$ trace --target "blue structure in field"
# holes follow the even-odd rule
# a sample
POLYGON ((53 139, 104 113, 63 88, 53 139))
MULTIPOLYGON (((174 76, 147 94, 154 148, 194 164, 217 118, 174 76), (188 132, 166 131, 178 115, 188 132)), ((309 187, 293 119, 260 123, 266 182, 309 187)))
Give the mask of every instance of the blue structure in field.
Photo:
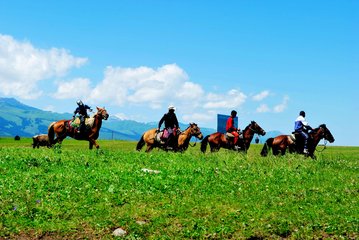
MULTIPOLYGON (((226 131, 226 123, 227 119, 231 116, 229 115, 217 114, 217 132, 225 133, 226 131)), ((234 118, 234 124, 237 128, 238 126, 238 117, 234 118)))

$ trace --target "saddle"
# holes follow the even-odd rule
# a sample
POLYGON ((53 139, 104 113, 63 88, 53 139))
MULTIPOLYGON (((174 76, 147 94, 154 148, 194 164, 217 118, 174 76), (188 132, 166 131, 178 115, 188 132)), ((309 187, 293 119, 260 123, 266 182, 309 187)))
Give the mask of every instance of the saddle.
MULTIPOLYGON (((79 117, 74 118, 76 119, 70 120, 68 122, 68 126, 69 130, 76 129, 78 129, 80 126, 81 121, 79 117)), ((92 117, 88 118, 85 118, 85 123, 86 129, 88 129, 92 128, 92 127, 94 123, 94 118, 92 117)))
MULTIPOLYGON (((230 139, 235 137, 232 133, 228 132, 226 132, 225 135, 228 140, 230 140, 230 139)), ((238 132, 239 134, 238 139, 243 139, 243 133, 242 132, 238 132)))
POLYGON ((232 133, 226 132, 226 134, 225 134, 227 138, 234 138, 234 135, 232 133))
POLYGON ((165 140, 164 142, 165 138, 163 138, 164 130, 160 130, 162 131, 156 133, 155 137, 155 141, 161 144, 164 144, 165 142, 165 140))
MULTIPOLYGON (((304 138, 300 133, 296 132, 292 132, 289 136, 291 139, 292 140, 295 142, 299 142, 304 141, 304 138)), ((311 138, 310 134, 309 136, 309 140, 311 138)))
MULTIPOLYGON (((92 117, 88 118, 85 118, 85 123, 86 127, 90 127, 91 128, 93 126, 94 122, 94 118, 92 117)), ((71 126, 74 127, 79 127, 81 122, 80 118, 78 117, 77 117, 73 120, 71 120, 71 126)))
POLYGON ((292 132, 289 136, 294 143, 296 140, 296 136, 295 132, 292 132))

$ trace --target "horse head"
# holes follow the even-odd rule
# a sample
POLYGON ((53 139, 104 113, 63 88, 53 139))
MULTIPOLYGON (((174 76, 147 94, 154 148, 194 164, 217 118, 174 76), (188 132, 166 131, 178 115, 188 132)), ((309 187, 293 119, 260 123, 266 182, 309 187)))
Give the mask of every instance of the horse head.
POLYGON ((335 140, 329 129, 327 128, 325 124, 321 124, 319 127, 319 130, 322 130, 322 137, 331 143, 333 143, 335 140))
POLYGON ((254 133, 264 136, 266 133, 255 121, 251 121, 250 128, 254 133))
POLYGON ((97 109, 97 113, 95 114, 101 117, 101 119, 107 120, 109 116, 109 115, 106 110, 105 107, 101 108, 100 107, 96 107, 97 109))
POLYGON ((200 129, 197 125, 196 123, 190 123, 190 125, 191 135, 192 135, 199 139, 199 140, 203 139, 203 135, 200 129))

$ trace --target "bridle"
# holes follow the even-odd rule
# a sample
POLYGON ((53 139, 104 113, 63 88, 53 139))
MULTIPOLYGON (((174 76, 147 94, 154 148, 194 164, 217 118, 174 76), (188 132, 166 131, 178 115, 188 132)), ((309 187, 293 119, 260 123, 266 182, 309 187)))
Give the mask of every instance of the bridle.
MULTIPOLYGON (((248 128, 255 134, 260 134, 261 131, 263 131, 263 129, 256 129, 252 128, 252 123, 250 124, 245 128, 247 129, 248 128)), ((257 123, 256 125, 260 128, 257 123)))
POLYGON ((194 133, 191 131, 195 130, 191 127, 195 124, 190 124, 190 126, 184 131, 179 134, 187 134, 185 133, 187 129, 190 129, 190 134, 189 132, 190 137, 193 136, 195 136, 195 142, 192 146, 190 142, 189 143, 188 142, 189 146, 193 147, 196 146, 197 141, 198 139, 198 135, 202 134, 201 133, 200 128, 196 125, 194 125, 198 128, 194 129, 196 130, 196 133, 194 133))
POLYGON ((320 126, 318 130, 317 130, 318 132, 321 128, 323 130, 321 134, 320 135, 320 140, 323 139, 324 139, 324 141, 323 148, 320 150, 314 149, 318 152, 323 152, 326 148, 327 142, 328 142, 327 138, 326 134, 327 135, 326 129, 320 126))

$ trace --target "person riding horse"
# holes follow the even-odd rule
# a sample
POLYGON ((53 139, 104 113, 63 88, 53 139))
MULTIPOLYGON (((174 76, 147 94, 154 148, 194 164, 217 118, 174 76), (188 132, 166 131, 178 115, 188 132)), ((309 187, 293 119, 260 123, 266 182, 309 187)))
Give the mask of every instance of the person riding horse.
POLYGON ((300 111, 299 115, 295 121, 294 132, 299 133, 304 139, 304 148, 303 153, 306 154, 308 153, 308 147, 307 147, 309 135, 308 136, 308 131, 313 129, 309 125, 305 118, 306 115, 304 111, 300 111))
POLYGON ((234 118, 236 118, 237 114, 238 113, 234 110, 231 111, 231 116, 229 117, 228 118, 226 122, 226 132, 231 134, 234 136, 233 147, 234 149, 239 146, 236 145, 239 137, 239 133, 240 129, 235 127, 234 124, 234 118))
POLYGON ((85 119, 89 117, 87 113, 87 110, 90 110, 91 113, 92 111, 91 107, 85 104, 80 100, 78 100, 77 103, 78 107, 76 108, 74 112, 73 119, 74 120, 76 116, 76 114, 78 114, 80 119, 80 126, 78 131, 76 132, 80 133, 84 133, 86 129, 85 123, 85 119))
POLYGON ((171 104, 168 108, 168 112, 164 114, 162 118, 160 120, 158 125, 157 132, 159 132, 162 124, 164 121, 165 125, 165 128, 163 132, 162 138, 165 142, 165 148, 170 149, 175 148, 173 139, 176 135, 176 131, 179 130, 179 126, 177 118, 175 112, 176 108, 172 105, 171 104))

